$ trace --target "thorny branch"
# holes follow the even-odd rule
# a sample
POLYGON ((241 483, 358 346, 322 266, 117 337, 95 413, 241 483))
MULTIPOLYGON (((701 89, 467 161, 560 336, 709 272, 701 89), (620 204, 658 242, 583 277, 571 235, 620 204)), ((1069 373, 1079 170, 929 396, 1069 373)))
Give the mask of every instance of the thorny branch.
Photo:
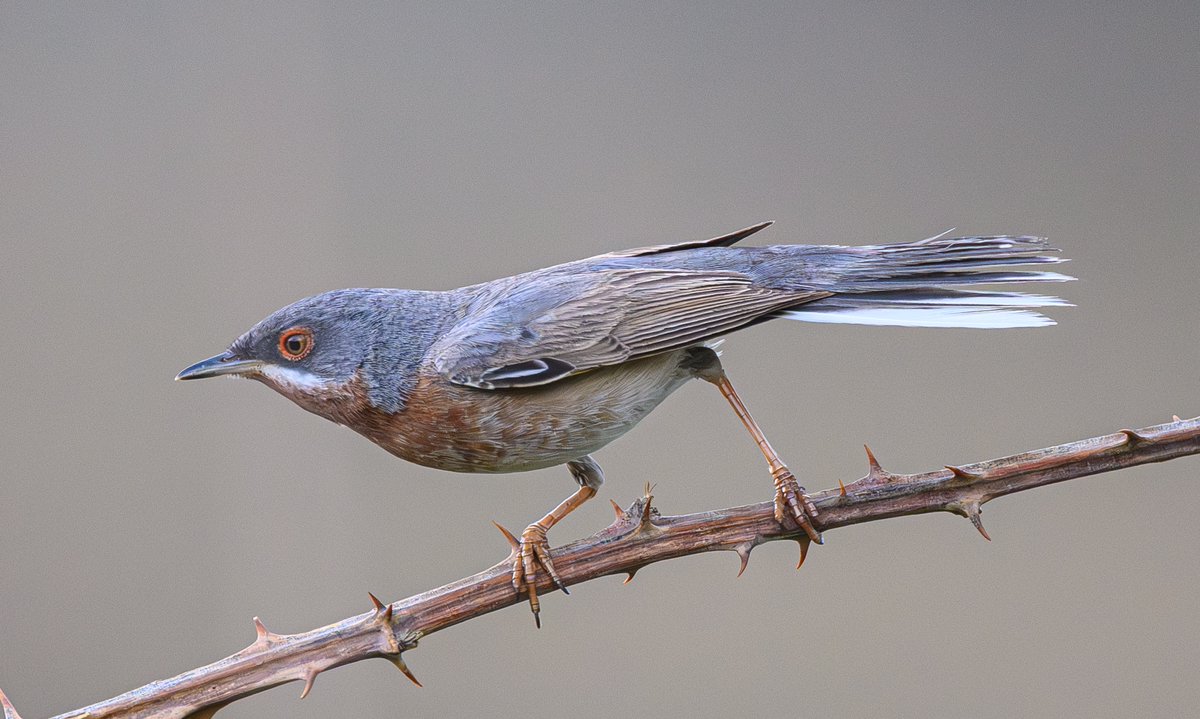
MULTIPOLYGON (((510 583, 511 557, 475 575, 386 606, 372 595, 373 610, 299 635, 278 635, 254 618, 257 637, 250 646, 220 661, 60 716, 55 719, 149 718, 207 719, 230 702, 290 681, 304 681, 301 697, 308 695, 318 674, 333 667, 375 657, 388 659, 417 684, 400 656, 428 634, 522 601, 510 583)), ((968 518, 985 538, 989 538, 980 520, 980 505, 997 497, 1074 478, 1200 453, 1200 419, 1176 419, 1171 423, 1106 435, 998 459, 904 476, 885 471, 868 449, 869 473, 857 481, 812 496, 820 513, 813 524, 822 531, 867 521, 945 510, 968 518)), ((799 542, 802 564, 810 541, 796 526, 782 527, 774 520, 771 502, 679 516, 658 516, 648 493, 624 511, 615 504, 616 522, 594 535, 559 548, 553 554, 563 582, 569 585, 612 574, 633 574, 650 563, 705 551, 730 550, 738 553, 743 571, 753 548, 763 542, 787 539, 799 542)), ((8 700, 0 694, 5 719, 20 719, 8 700)), ((537 591, 551 591, 549 580, 542 578, 537 591)))

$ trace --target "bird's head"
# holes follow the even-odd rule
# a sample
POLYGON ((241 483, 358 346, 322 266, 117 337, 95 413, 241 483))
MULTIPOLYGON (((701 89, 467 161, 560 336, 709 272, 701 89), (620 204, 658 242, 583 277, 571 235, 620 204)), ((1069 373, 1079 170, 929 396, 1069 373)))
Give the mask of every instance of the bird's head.
POLYGON ((383 312, 380 304, 387 301, 387 290, 348 289, 329 292, 303 299, 272 313, 234 341, 225 352, 191 365, 178 374, 177 381, 223 376, 243 377, 261 381, 306 409, 327 416, 330 403, 349 396, 356 374, 368 357, 383 312))

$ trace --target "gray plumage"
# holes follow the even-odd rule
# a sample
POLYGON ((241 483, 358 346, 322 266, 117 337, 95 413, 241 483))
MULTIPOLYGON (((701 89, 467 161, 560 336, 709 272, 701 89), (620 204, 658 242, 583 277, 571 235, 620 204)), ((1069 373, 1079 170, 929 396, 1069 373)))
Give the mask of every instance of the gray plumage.
POLYGON ((540 385, 576 373, 695 344, 770 318, 828 322, 995 328, 1048 325, 1053 320, 1024 308, 1067 304, 1055 298, 1012 293, 956 291, 948 286, 1072 280, 1054 272, 989 270, 995 266, 1061 263, 1042 239, 1031 237, 933 238, 916 243, 859 247, 786 245, 740 248, 728 246, 770 223, 705 242, 666 246, 608 254, 466 288, 470 308, 467 319, 457 324, 431 348, 431 358, 439 372, 452 382, 486 389, 540 385))
POLYGON ((820 542, 816 507, 766 439, 732 386, 712 345, 723 335, 772 319, 905 326, 999 328, 1054 324, 1032 308, 1065 304, 1057 298, 980 289, 979 285, 1070 280, 1055 272, 1010 268, 1059 263, 1043 240, 1031 237, 939 237, 912 243, 859 247, 790 245, 734 247, 767 223, 709 240, 615 252, 455 290, 436 292, 383 289, 338 290, 307 298, 279 310, 249 330, 225 352, 184 369, 178 380, 231 375, 260 380, 307 410, 350 427, 400 458, 444 470, 480 473, 516 472, 566 464, 580 488, 523 532, 513 560, 512 586, 527 593, 537 617, 536 575, 542 568, 565 590, 553 566, 546 531, 596 494, 604 475, 590 454, 628 431, 682 384, 697 377, 715 385, 729 402, 767 460, 775 491, 775 519, 803 530, 809 541, 820 542))
POLYGON ((710 240, 616 252, 445 292, 380 289, 342 289, 303 299, 272 314, 239 338, 230 348, 235 355, 277 361, 276 336, 290 326, 308 326, 318 338, 310 356, 289 366, 330 382, 346 382, 357 372, 366 383, 372 404, 387 413, 400 412, 417 379, 419 366, 426 361, 449 382, 481 389, 512 389, 550 383, 575 374, 705 342, 738 329, 770 319, 890 325, 994 328, 1049 325, 1054 321, 1028 308, 1068 304, 1056 298, 1009 292, 982 292, 955 288, 983 284, 1061 281, 1073 279, 1055 272, 1009 270, 1013 265, 1047 265, 1062 262, 1042 239, 1025 236, 934 238, 913 243, 851 247, 827 245, 731 246, 771 223, 765 223, 710 240))

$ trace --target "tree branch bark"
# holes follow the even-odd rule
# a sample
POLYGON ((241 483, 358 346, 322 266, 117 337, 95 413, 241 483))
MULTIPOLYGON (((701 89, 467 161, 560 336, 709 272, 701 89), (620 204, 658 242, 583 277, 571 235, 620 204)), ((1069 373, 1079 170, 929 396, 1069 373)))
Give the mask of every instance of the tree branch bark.
MULTIPOLYGON (((54 719, 111 718, 206 719, 228 703, 286 682, 303 681, 305 696, 320 671, 374 657, 386 658, 412 678, 400 656, 426 635, 524 600, 510 584, 511 557, 480 573, 386 606, 375 600, 374 610, 309 632, 284 636, 272 633, 255 618, 257 638, 250 646, 220 661, 66 714, 54 719)), ((885 471, 867 449, 870 471, 866 476, 843 487, 812 495, 819 512, 813 524, 822 531, 873 520, 945 510, 968 518, 987 539, 980 517, 980 506, 997 497, 1066 480, 1200 453, 1200 419, 1176 420, 1171 423, 1106 435, 1007 457, 918 474, 900 475, 885 471)), ((633 572, 651 563, 706 551, 731 550, 740 555, 744 570, 752 549, 763 542, 788 539, 800 542, 802 563, 809 539, 793 525, 783 527, 775 522, 771 502, 678 516, 659 516, 646 495, 625 511, 613 504, 617 521, 597 534, 555 549, 555 565, 568 586, 607 575, 633 572)), ((0 692, 5 719, 20 718, 0 692)), ((539 593, 553 590, 547 579, 538 583, 539 593)))

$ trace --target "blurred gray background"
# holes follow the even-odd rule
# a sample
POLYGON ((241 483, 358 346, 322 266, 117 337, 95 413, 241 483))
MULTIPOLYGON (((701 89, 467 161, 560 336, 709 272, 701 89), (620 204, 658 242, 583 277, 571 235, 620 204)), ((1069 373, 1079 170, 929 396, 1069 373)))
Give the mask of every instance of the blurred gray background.
MULTIPOLYGON (((488 520, 519 529, 573 489, 565 470, 472 478, 411 466, 251 382, 172 383, 178 369, 216 352, 263 315, 304 295, 346 286, 451 287, 628 246, 711 237, 768 218, 779 223, 753 242, 863 243, 919 239, 943 231, 1041 233, 1065 249, 1081 282, 1056 288, 1077 303, 1054 329, 983 332, 772 324, 741 333, 726 343, 727 368, 777 447, 813 489, 863 475, 865 441, 892 471, 926 470, 1200 413, 1195 277, 1200 257, 1200 4, 1150 3, 570 4, 432 4, 3 3, 0 14, 0 683, 28 719, 77 707, 226 656, 253 640, 252 615, 279 632, 301 631, 366 610, 368 589, 389 600, 429 589, 500 561, 508 549, 488 520)), ((545 598, 541 632, 521 606, 431 636, 406 658, 426 687, 417 690, 382 660, 325 673, 302 705, 295 684, 233 704, 221 717, 376 717, 528 713, 581 717, 764 714, 924 717, 1188 715, 1200 707, 1196 459, 1075 481, 993 502, 984 509, 992 544, 950 514, 908 518, 834 531, 797 574, 794 544, 761 546, 741 579, 732 553, 704 555, 646 568, 628 587, 612 577, 545 598)), ((609 476, 601 497, 550 533, 558 545, 607 525, 609 497, 627 505, 649 478, 665 514, 767 500, 770 484, 756 450, 717 393, 698 383, 679 392, 635 431, 598 456, 609 476)))

